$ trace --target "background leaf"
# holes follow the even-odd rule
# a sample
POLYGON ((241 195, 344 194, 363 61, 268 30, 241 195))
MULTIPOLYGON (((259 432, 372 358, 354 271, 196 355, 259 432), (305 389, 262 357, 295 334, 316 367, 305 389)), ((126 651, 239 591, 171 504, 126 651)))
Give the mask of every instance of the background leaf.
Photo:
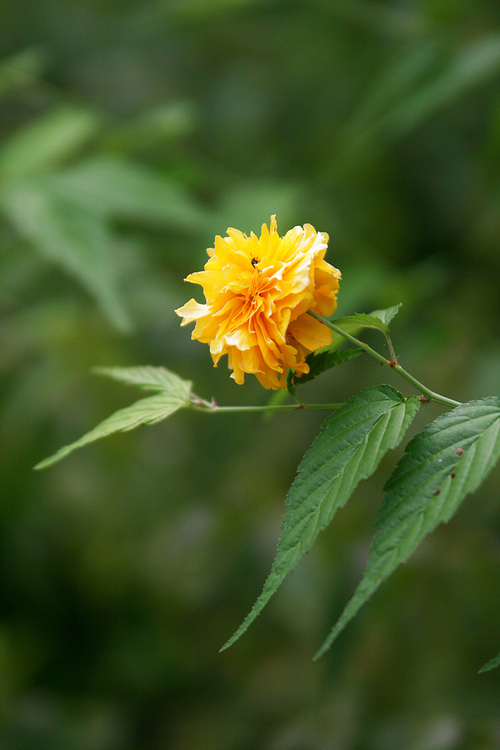
POLYGON ((101 125, 101 118, 96 114, 88 110, 64 107, 50 113, 27 125, 4 142, 0 149, 0 172, 4 177, 19 178, 55 165, 76 153, 96 135, 101 125))
POLYGON ((468 91, 496 76, 500 68, 500 34, 494 33, 464 44, 456 50, 455 54, 431 80, 426 82, 397 107, 388 120, 388 124, 400 136, 416 128, 431 115, 449 105, 468 91))
POLYGON ((32 48, 23 50, 7 58, 3 59, 0 65, 0 98, 14 90, 27 86, 32 85, 37 82, 46 65, 45 55, 43 55, 39 49, 32 48))
POLYGON ((345 504, 359 482, 373 474, 385 452, 398 445, 419 408, 419 400, 415 397, 405 398, 391 386, 383 385, 369 388, 350 399, 323 423, 322 430, 304 456, 298 470, 298 474, 288 494, 277 555, 262 593, 241 626, 223 647, 228 648, 244 633, 301 558, 312 546, 317 536, 332 520, 337 510, 345 504))
POLYGON ((500 666, 500 652, 499 654, 483 666, 479 671, 479 673, 483 673, 491 670, 500 666))
POLYGON ((128 222, 138 221, 148 225, 172 227, 182 231, 197 234, 205 229, 211 217, 178 182, 149 168, 147 169, 129 159, 101 156, 85 161, 72 169, 50 176, 52 190, 62 196, 69 197, 84 209, 128 222))
POLYGON ((449 521, 467 494, 475 490, 486 477, 500 456, 500 398, 491 397, 464 404, 441 416, 429 425, 408 444, 405 454, 384 488, 388 491, 377 520, 379 530, 374 539, 363 578, 341 616, 314 658, 319 658, 331 645, 338 635, 389 575, 410 556, 425 536, 435 529, 439 523, 449 521))
POLYGON ((119 288, 120 272, 120 262, 115 241, 109 227, 98 214, 80 207, 66 197, 54 195, 43 182, 35 181, 19 185, 3 197, 2 202, 4 210, 21 235, 30 240, 38 252, 70 273, 92 294, 104 314, 119 330, 130 330, 131 323, 122 301, 119 288))

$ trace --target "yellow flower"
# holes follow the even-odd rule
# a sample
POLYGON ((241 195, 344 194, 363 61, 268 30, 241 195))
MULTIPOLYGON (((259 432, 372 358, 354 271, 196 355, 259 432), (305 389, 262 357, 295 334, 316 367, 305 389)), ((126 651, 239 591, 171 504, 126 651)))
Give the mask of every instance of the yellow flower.
POLYGON ((202 286, 207 304, 199 304, 193 298, 175 312, 183 318, 182 325, 197 322, 191 337, 209 345, 215 367, 222 355, 228 354, 228 367, 234 371, 231 375, 239 385, 244 382, 244 373, 254 374, 265 388, 285 388, 288 367, 299 375, 310 371, 305 359, 309 353, 330 343, 332 335, 330 329, 306 313, 311 310, 322 316, 329 316, 335 311, 340 272, 324 260, 329 235, 315 230, 311 225, 297 226, 287 232, 283 238, 278 235, 276 218, 272 215, 269 228, 263 223, 260 238, 252 232, 249 236, 233 228, 228 228, 226 237, 216 236, 214 247, 207 250, 209 257, 204 271, 191 274, 185 280, 202 286))

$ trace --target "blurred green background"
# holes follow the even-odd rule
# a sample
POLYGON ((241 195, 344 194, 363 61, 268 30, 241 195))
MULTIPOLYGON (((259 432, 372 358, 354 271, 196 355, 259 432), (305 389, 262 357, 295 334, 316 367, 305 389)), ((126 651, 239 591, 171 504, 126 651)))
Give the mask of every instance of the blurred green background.
MULTIPOLYGON (((163 365, 192 380, 199 395, 227 404, 263 403, 269 396, 251 377, 243 388, 230 381, 225 364, 213 369, 207 347, 192 341, 173 310, 194 294, 182 278, 203 266, 214 235, 233 225, 248 232, 276 213, 281 232, 308 221, 332 237, 327 259, 343 271, 338 313, 342 315, 405 303, 392 327, 397 353, 407 369, 433 389, 460 400, 499 393, 500 163, 500 4, 492 0, 3 0, 0 19, 0 336, 1 438, 0 569, 0 747, 4 750, 254 750, 494 750, 500 748, 500 669, 478 676, 478 668, 499 652, 500 470, 496 471, 449 525, 439 529, 381 589, 321 662, 310 661, 361 576, 386 478, 403 450, 388 456, 375 476, 361 487, 245 636, 229 651, 217 654, 258 596, 273 559, 286 492, 324 415, 300 412, 273 417, 178 414, 165 423, 98 442, 39 475, 31 467, 140 394, 89 374, 92 365, 163 365)), ((362 357, 304 387, 302 394, 311 401, 341 401, 361 388, 384 380, 409 393, 404 382, 362 357)), ((441 412, 429 404, 416 419, 415 431, 441 412)))

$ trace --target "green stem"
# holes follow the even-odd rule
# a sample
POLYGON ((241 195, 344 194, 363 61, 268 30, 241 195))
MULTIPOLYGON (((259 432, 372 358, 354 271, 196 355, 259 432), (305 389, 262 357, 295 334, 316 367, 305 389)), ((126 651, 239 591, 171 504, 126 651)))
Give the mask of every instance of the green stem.
POLYGON ((422 394, 428 399, 441 403, 448 406, 459 406, 460 402, 441 395, 431 390, 421 383, 395 361, 391 361, 376 351, 366 344, 340 328, 333 323, 313 312, 309 310, 310 315, 327 326, 333 331, 340 335, 355 346, 361 348, 377 361, 382 364, 392 369, 411 384, 422 394))
POLYGON ((260 412, 283 411, 296 411, 305 409, 310 410, 330 410, 338 408, 343 405, 342 403, 324 404, 300 404, 278 405, 236 406, 220 406, 214 403, 209 402, 197 397, 193 397, 190 405, 196 410, 211 413, 244 412, 260 412))

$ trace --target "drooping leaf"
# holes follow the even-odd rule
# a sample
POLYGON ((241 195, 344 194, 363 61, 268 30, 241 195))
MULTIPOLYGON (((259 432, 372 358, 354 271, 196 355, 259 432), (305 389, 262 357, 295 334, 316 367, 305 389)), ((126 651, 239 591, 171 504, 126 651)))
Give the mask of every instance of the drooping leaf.
POLYGON ((93 295, 103 312, 115 326, 122 330, 130 329, 130 322, 119 293, 120 257, 114 244, 109 228, 100 215, 83 208, 69 200, 54 195, 43 180, 34 180, 19 185, 2 196, 2 206, 22 237, 27 238, 38 252, 70 273, 93 295))
POLYGON ((327 350, 309 354, 306 358, 306 361, 309 366, 309 372, 300 376, 296 375, 294 371, 289 370, 287 377, 287 388, 289 393, 294 397, 296 386, 310 381, 320 374, 344 362, 357 357, 364 353, 364 350, 360 348, 344 349, 340 352, 327 350))
POLYGON ((192 233, 205 232, 210 215, 190 194, 181 184, 130 159, 108 157, 92 158, 72 168, 51 176, 51 189, 59 195, 69 197, 87 211, 122 220, 141 222, 153 226, 168 227, 192 233))
POLYGON ((97 133, 100 126, 100 119, 95 113, 88 110, 64 107, 48 114, 32 122, 6 140, 0 150, 0 171, 3 176, 19 178, 53 166, 77 152, 97 133))
POLYGON ((303 458, 298 470, 298 474, 288 494, 277 555, 263 590, 250 613, 236 632, 222 648, 228 648, 244 633, 301 558, 311 547, 319 533, 331 522, 337 510, 345 504, 359 482, 373 473, 385 453, 398 445, 419 408, 418 398, 413 396, 405 400, 398 391, 386 384, 369 388, 350 399, 324 422, 322 429, 303 458))
POLYGON ((479 673, 483 673, 491 670, 500 666, 500 652, 499 654, 483 666, 479 671, 479 673))
POLYGON ((181 378, 176 374, 162 367, 144 366, 126 368, 118 367, 96 367, 92 369, 94 373, 106 376, 127 384, 135 385, 147 390, 160 391, 166 391, 172 394, 177 394, 184 399, 189 400, 192 383, 181 378))
POLYGON ((475 490, 484 479, 500 456, 500 398, 491 397, 464 404, 441 416, 410 441, 403 457, 385 486, 387 492, 377 520, 378 531, 374 539, 364 575, 353 596, 315 657, 319 657, 328 649, 339 634, 389 575, 411 555, 421 541, 441 523, 450 520, 467 494, 475 490))
MULTIPOLYGON (((389 331, 388 325, 398 312, 401 306, 399 305, 382 310, 377 310, 369 314, 357 314, 332 320, 335 325, 350 334, 356 336, 364 329, 368 328, 378 330, 387 336, 389 331)), ((330 351, 338 349, 341 345, 345 343, 345 339, 339 334, 333 332, 332 337, 332 343, 327 347, 330 351)))
POLYGON ((116 412, 78 440, 71 444, 62 448, 52 456, 45 459, 36 465, 34 469, 43 469, 59 461, 75 450, 101 438, 117 432, 129 431, 142 424, 153 424, 166 418, 182 407, 189 405, 189 398, 184 398, 177 392, 162 391, 162 392, 140 400, 131 405, 116 412))
POLYGON ((401 102, 387 117, 387 127, 398 136, 406 135, 435 113, 451 105, 460 97, 495 77, 500 69, 500 33, 494 32, 488 35, 483 35, 456 48, 454 55, 438 73, 431 78, 426 78, 424 83, 401 102))
POLYGON ((347 158, 352 157, 352 152, 356 151, 359 159, 372 147, 374 140, 389 132, 393 138, 406 135, 438 112, 452 105, 456 100, 495 77, 500 69, 500 38, 498 33, 482 35, 455 48, 450 48, 443 57, 444 48, 433 39, 429 39, 413 48, 404 49, 400 59, 392 61, 376 82, 358 110, 346 125, 344 138, 347 144, 347 158))

